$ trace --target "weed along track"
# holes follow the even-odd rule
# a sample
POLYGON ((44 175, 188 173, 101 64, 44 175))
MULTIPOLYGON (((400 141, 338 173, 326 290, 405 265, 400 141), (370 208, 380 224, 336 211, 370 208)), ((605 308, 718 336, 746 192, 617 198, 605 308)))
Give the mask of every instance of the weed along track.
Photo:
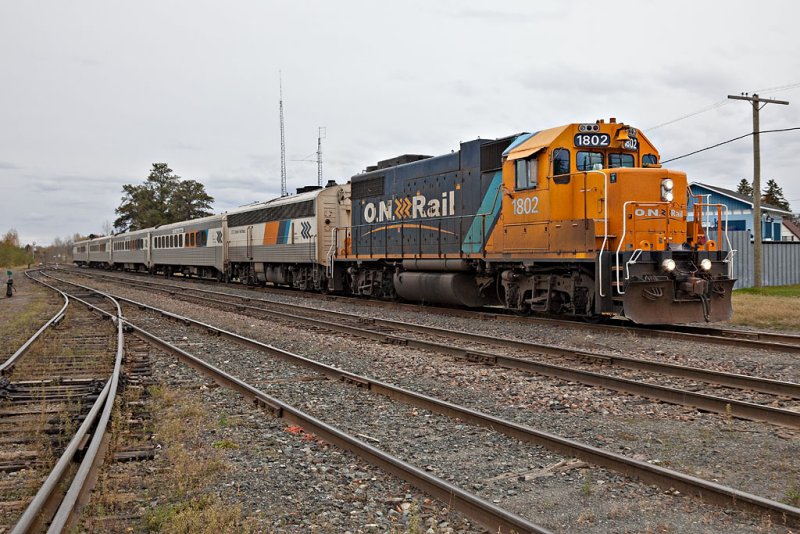
MULTIPOLYGON (((451 401, 461 392, 450 391, 450 403, 410 388, 399 388, 389 383, 322 363, 317 342, 325 333, 307 332, 304 342, 297 345, 304 355, 281 350, 249 338, 243 338, 210 323, 190 320, 186 315, 152 309, 144 303, 123 299, 124 314, 139 333, 194 367, 214 374, 214 380, 235 390, 275 414, 288 419, 309 435, 351 450, 392 473, 408 477, 394 461, 398 459, 418 466, 409 482, 487 526, 500 526, 474 506, 494 505, 534 529, 539 515, 558 514, 563 528, 574 529, 583 524, 608 526, 616 521, 656 522, 666 514, 697 514, 722 527, 748 528, 764 521, 792 523, 800 519, 800 509, 659 466, 662 461, 647 462, 591 445, 598 437, 583 443, 484 413, 479 407, 466 408, 451 401), (371 455, 377 454, 364 444, 394 458, 389 466, 371 455), (728 515, 732 508, 754 513, 728 515), (646 503, 633 509, 629 503, 646 503)), ((248 317, 245 324, 238 315, 238 327, 254 332, 268 323, 248 317)), ((395 362, 395 378, 408 383, 413 370, 395 362)), ((379 368, 366 344, 359 364, 379 368)), ((327 340, 327 353, 339 355, 344 342, 327 340)), ((386 345, 384 351, 404 351, 418 366, 419 360, 403 346, 386 345)), ((480 371, 485 365, 460 362, 462 372, 480 371)), ((445 374, 428 367, 439 381, 451 379, 445 374)), ((283 328, 273 324, 268 333, 279 337, 283 328)), ((483 400, 483 405, 496 411, 495 401, 483 400)))

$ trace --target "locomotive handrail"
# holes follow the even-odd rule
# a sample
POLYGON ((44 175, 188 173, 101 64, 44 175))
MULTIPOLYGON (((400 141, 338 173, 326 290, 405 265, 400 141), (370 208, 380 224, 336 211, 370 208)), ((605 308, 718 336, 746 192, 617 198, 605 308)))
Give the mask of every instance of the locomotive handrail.
MULTIPOLYGON (((733 259, 738 251, 732 247, 728 230, 729 219, 729 209, 727 205, 720 203, 711 204, 702 202, 703 196, 708 196, 710 201, 711 195, 697 195, 691 194, 691 197, 702 200, 700 202, 695 201, 693 208, 695 212, 695 218, 697 218, 697 212, 707 208, 713 207, 717 207, 717 218, 718 246, 721 245, 721 238, 723 235, 727 245, 728 253, 723 261, 728 264, 728 276, 733 277, 733 259), (724 231, 721 220, 724 214, 724 231), (699 206, 700 210, 697 209, 699 206)), ((701 220, 698 221, 702 228, 705 217, 700 213, 701 220)), ((708 235, 710 227, 705 225, 706 235, 708 235)))
POLYGON ((604 214, 603 218, 604 222, 604 229, 603 234, 604 238, 598 253, 597 265, 599 294, 602 298, 607 296, 603 293, 603 281, 602 254, 608 243, 608 175, 605 173, 598 170, 590 170, 588 171, 584 171, 584 205, 586 201, 586 176, 591 173, 596 173, 602 175, 604 187, 603 198, 604 214))
MULTIPOLYGON (((649 202, 627 201, 623 204, 622 217, 623 222, 622 233, 615 255, 617 291, 621 295, 625 293, 620 282, 620 273, 621 269, 620 264, 620 252, 626 240, 627 224, 627 209, 630 204, 635 204, 641 206, 652 206, 669 205, 669 202, 649 202)), ((630 277, 626 274, 625 281, 630 277)))

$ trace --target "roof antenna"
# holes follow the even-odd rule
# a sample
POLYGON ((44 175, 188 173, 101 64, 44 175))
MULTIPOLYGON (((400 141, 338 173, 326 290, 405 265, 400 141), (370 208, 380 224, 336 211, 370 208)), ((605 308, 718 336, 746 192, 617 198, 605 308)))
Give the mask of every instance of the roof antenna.
POLYGON ((281 152, 281 197, 284 197, 288 195, 287 188, 286 165, 285 158, 285 141, 284 118, 282 90, 282 73, 279 69, 279 76, 280 98, 279 102, 280 118, 280 130, 281 152))

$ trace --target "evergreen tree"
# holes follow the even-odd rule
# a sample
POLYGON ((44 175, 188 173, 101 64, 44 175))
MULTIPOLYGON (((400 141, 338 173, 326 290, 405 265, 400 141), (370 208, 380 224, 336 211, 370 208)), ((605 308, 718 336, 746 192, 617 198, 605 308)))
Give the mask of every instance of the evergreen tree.
POLYGON ((774 179, 768 180, 765 188, 762 194, 762 202, 766 203, 779 208, 789 211, 791 210, 789 202, 784 197, 782 189, 774 179))
POLYGON ((738 185, 737 190, 738 193, 751 197, 753 196, 753 188, 749 181, 743 178, 738 185))
POLYGON ((206 193, 203 185, 195 180, 182 181, 180 176, 175 175, 166 163, 154 163, 146 181, 140 185, 127 184, 123 186, 123 196, 121 204, 115 211, 118 216, 114 223, 114 227, 118 232, 134 230, 211 215, 210 206, 214 199, 206 193))

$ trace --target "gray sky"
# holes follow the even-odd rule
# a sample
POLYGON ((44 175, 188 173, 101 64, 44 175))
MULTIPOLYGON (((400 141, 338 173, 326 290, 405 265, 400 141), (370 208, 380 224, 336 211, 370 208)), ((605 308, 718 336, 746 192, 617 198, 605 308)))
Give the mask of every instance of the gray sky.
MULTIPOLYGON (((315 157, 318 125, 328 127, 323 143, 324 177, 342 182, 374 162, 404 153, 442 154, 458 148, 459 142, 612 117, 642 129, 667 159, 752 131, 752 111, 746 102, 733 102, 650 132, 649 128, 721 102, 729 95, 800 83, 800 48, 797 33, 800 3, 791 0, 759 2, 756 15, 750 2, 484 1, 230 1, 0 1, 0 232, 16 227, 23 241, 43 243, 75 233, 99 233, 105 221, 114 221, 123 183, 142 183, 153 162, 167 162, 180 177, 200 180, 215 199, 216 212, 280 193, 280 163, 278 73, 282 69, 289 190, 317 181, 316 163, 291 161, 315 157)), ((749 138, 670 164, 696 180, 734 188, 742 177, 752 179, 752 142, 749 138)), ((762 135, 762 179, 776 178, 795 211, 800 210, 800 182, 794 161, 800 153, 800 131, 762 135)), ((790 106, 769 105, 761 113, 762 130, 800 126, 800 87, 762 92, 762 96, 790 100, 790 106)))

